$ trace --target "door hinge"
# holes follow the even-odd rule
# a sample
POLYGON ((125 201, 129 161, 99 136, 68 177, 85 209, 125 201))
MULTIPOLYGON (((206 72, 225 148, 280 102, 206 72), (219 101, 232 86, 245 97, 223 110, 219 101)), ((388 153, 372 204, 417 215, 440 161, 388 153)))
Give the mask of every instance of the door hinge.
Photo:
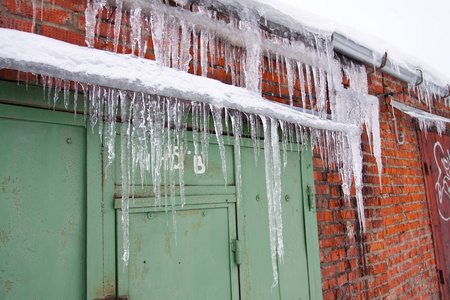
POLYGON ((309 210, 313 212, 315 211, 315 194, 313 192, 313 188, 309 185, 308 184, 306 190, 308 201, 309 210))
POLYGON ((232 244, 232 250, 234 254, 234 259, 236 264, 239 265, 241 264, 242 254, 241 245, 241 241, 237 240, 234 240, 232 244))

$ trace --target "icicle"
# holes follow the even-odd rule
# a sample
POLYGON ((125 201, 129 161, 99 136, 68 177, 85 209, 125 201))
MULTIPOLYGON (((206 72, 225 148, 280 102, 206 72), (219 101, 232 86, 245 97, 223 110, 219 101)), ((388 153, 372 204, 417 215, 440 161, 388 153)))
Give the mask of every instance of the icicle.
POLYGON ((171 61, 166 57, 170 55, 165 47, 168 43, 166 42, 166 38, 165 29, 167 18, 165 14, 158 11, 151 10, 151 14, 150 23, 155 55, 155 59, 163 65, 165 66, 169 66, 171 61))
POLYGON ((36 0, 33 0, 31 1, 32 5, 32 24, 30 32, 33 33, 35 33, 36 17, 36 10, 37 12, 36 5, 36 0))
POLYGON ((70 89, 70 81, 66 80, 64 80, 63 89, 63 101, 65 109, 67 110, 69 105, 70 89))
POLYGON ((286 66, 287 76, 288 89, 289 93, 290 105, 293 106, 293 97, 295 80, 294 71, 294 67, 293 63, 290 59, 285 57, 285 62, 286 66))
POLYGON ((227 174, 226 165, 225 148, 222 133, 223 135, 222 119, 221 112, 222 114, 222 109, 217 107, 211 106, 211 111, 213 119, 215 130, 217 140, 219 148, 219 150, 222 162, 222 169, 224 178, 225 186, 227 185, 227 174))
POLYGON ((168 37, 169 47, 169 54, 171 58, 171 67, 174 68, 178 69, 181 67, 179 66, 180 60, 179 54, 180 38, 180 32, 179 34, 180 29, 174 17, 170 16, 169 19, 168 24, 165 26, 168 26, 168 31, 169 39, 168 37))
POLYGON ((281 166, 279 145, 278 126, 278 120, 271 118, 271 136, 273 161, 273 198, 274 212, 276 224, 277 240, 277 253, 281 261, 283 261, 284 251, 284 247, 282 231, 282 219, 281 196, 281 166))
POLYGON ((264 138, 265 169, 268 204, 269 224, 269 230, 271 254, 272 266, 274 281, 272 285, 272 288, 278 284, 277 254, 281 262, 283 261, 284 249, 282 230, 281 203, 281 163, 280 158, 277 120, 261 116, 261 120, 263 124, 265 140, 264 138))
POLYGON ((47 76, 45 75, 41 75, 42 80, 43 92, 43 98, 45 101, 46 96, 46 92, 47 76))
POLYGON ((295 142, 294 125, 290 123, 288 125, 288 133, 290 146, 290 150, 293 151, 293 145, 295 142))
POLYGON ((321 93, 322 95, 321 88, 321 87, 319 79, 319 72, 318 68, 314 67, 312 67, 312 71, 314 83, 315 95, 316 95, 315 102, 315 106, 311 105, 311 106, 314 111, 317 110, 319 113, 320 116, 322 104, 321 93))
POLYGON ((229 113, 227 108, 222 109, 224 110, 224 116, 225 130, 227 134, 227 137, 229 137, 229 117, 230 119, 229 113))
POLYGON ((88 113, 88 96, 89 92, 88 89, 89 89, 87 84, 81 83, 80 82, 81 89, 82 87, 83 95, 83 108, 84 120, 86 124, 86 117, 88 113))
POLYGON ((363 159, 361 149, 361 138, 359 133, 355 134, 348 134, 349 143, 351 148, 352 160, 352 168, 355 185, 357 206, 358 210, 359 219, 360 225, 365 233, 365 223, 364 206, 362 192, 363 187, 362 170, 362 165, 363 159))
POLYGON ((250 115, 249 118, 250 128, 251 134, 251 138, 253 142, 254 152, 255 166, 257 166, 258 158, 259 157, 260 145, 259 132, 260 128, 259 127, 259 123, 255 115, 250 115))
POLYGON ((202 30, 200 34, 200 54, 201 63, 200 61, 201 69, 202 71, 201 76, 205 77, 207 76, 208 68, 208 47, 210 36, 210 35, 206 30, 202 30))
POLYGON ((40 20, 42 21, 43 20, 44 8, 44 1, 46 0, 41 0, 40 11, 41 9, 41 16, 40 20))
POLYGON ((256 92, 261 93, 261 50, 260 45, 255 43, 251 43, 251 44, 247 46, 246 53, 246 58, 245 62, 244 69, 246 84, 246 88, 256 92))
POLYGON ((146 49, 143 49, 142 32, 142 26, 143 28, 141 13, 142 10, 140 6, 134 2, 130 12, 130 23, 131 27, 130 40, 132 52, 134 56, 137 50, 139 57, 143 57, 146 49))
POLYGON ((77 113, 78 91, 78 82, 74 82, 74 90, 73 94, 74 102, 74 118, 76 118, 77 113))
POLYGON ((189 72, 189 64, 191 60, 192 56, 191 57, 190 51, 191 35, 192 31, 190 30, 188 25, 183 21, 181 24, 181 31, 180 50, 180 54, 179 69, 185 72, 189 72))
POLYGON ((237 201, 238 207, 242 200, 242 186, 241 165, 241 161, 240 140, 242 132, 242 116, 240 112, 235 111, 231 113, 231 120, 233 129, 234 141, 234 149, 235 157, 236 173, 237 183, 236 181, 237 192, 236 190, 237 196, 237 201))
POLYGON ((314 104, 313 97, 312 84, 311 73, 310 69, 311 67, 307 65, 305 65, 306 75, 306 80, 308 89, 309 99, 309 104, 312 111, 314 112, 314 107, 313 102, 314 104))
POLYGON ((98 87, 94 85, 89 90, 89 110, 90 122, 92 130, 94 129, 98 121, 98 115, 97 111, 98 103, 98 99, 96 91, 98 87))
MULTIPOLYGON (((163 162, 167 164, 167 160, 164 160, 164 149, 165 127, 165 102, 160 100, 158 95, 153 102, 151 96, 147 96, 147 101, 151 102, 148 110, 147 125, 150 137, 150 154, 152 182, 157 205, 161 206, 161 169, 163 166, 163 162)), ((164 205, 167 209, 167 200, 164 205)))
POLYGON ((277 254, 277 242, 276 244, 277 237, 275 219, 273 207, 273 168, 273 157, 271 151, 271 139, 270 120, 266 119, 267 118, 261 115, 261 120, 263 124, 264 132, 264 143, 265 165, 265 172, 267 193, 268 203, 269 227, 270 247, 271 253, 272 269, 274 281, 273 280, 272 288, 278 284, 277 254))
POLYGON ((191 112, 192 118, 192 133, 193 139, 194 153, 194 157, 198 157, 199 153, 199 136, 198 138, 199 132, 200 121, 199 118, 199 111, 201 108, 199 103, 195 102, 193 103, 192 104, 192 114, 191 112))
POLYGON ((198 53, 199 49, 198 46, 199 40, 198 33, 195 27, 195 25, 194 24, 192 28, 193 42, 193 72, 194 75, 198 75, 198 53))
POLYGON ((316 89, 316 93, 319 92, 319 96, 317 100, 319 115, 322 119, 326 119, 327 117, 327 100, 326 79, 326 75, 325 70, 321 69, 319 69, 319 85, 320 87, 318 91, 316 89))
POLYGON ((118 53, 118 48, 119 40, 121 29, 122 15, 123 1, 121 0, 116 0, 115 20, 114 23, 114 52, 118 53))
MULTIPOLYGON (((116 126, 117 110, 119 101, 119 95, 122 95, 118 91, 111 89, 109 92, 106 102, 106 107, 105 124, 106 122, 104 137, 104 142, 108 155, 107 170, 115 158, 115 154, 116 126)), ((125 99, 122 100, 125 101, 125 99)))
POLYGON ((279 122, 282 133, 282 140, 283 158, 283 162, 284 170, 286 169, 287 163, 287 151, 288 133, 286 127, 286 122, 280 120, 279 122))
POLYGON ((174 106, 169 99, 166 99, 167 127, 166 134, 167 132, 165 152, 166 151, 165 159, 169 162, 166 165, 169 178, 169 192, 171 205, 173 210, 175 210, 175 204, 176 206, 175 198, 176 192, 175 188, 176 184, 175 169, 175 153, 174 155, 175 148, 175 144, 174 135, 171 129, 174 122, 175 116, 174 106))
POLYGON ((55 81, 55 85, 53 99, 53 108, 55 111, 57 101, 59 98, 59 94, 61 90, 62 86, 62 79, 58 78, 56 78, 55 81))
POLYGON ((279 95, 281 99, 283 95, 282 96, 281 83, 282 79, 281 67, 280 56, 277 52, 276 55, 275 66, 278 78, 278 81, 279 95))
POLYGON ((123 246, 123 254, 122 259, 124 263, 124 267, 128 266, 129 256, 129 249, 130 245, 129 238, 129 209, 130 187, 130 160, 131 134, 130 130, 131 128, 130 124, 131 120, 131 106, 125 92, 121 91, 120 93, 121 103, 121 114, 122 118, 121 131, 121 157, 122 191, 121 205, 122 209, 122 214, 121 218, 122 222, 123 246))
POLYGON ((209 118, 208 105, 204 103, 201 103, 200 114, 200 120, 201 124, 200 128, 202 131, 201 143, 202 149, 202 159, 204 163, 206 168, 208 167, 208 153, 210 136, 209 129, 210 131, 209 124, 209 118))
POLYGON ((85 12, 85 16, 86 20, 85 24, 86 38, 86 43, 89 48, 93 48, 95 45, 95 35, 96 21, 96 17, 99 12, 99 10, 103 8, 106 4, 107 3, 103 0, 88 0, 88 1, 85 12))
POLYGON ((137 182, 136 179, 136 174, 139 169, 140 177, 140 181, 142 185, 145 179, 145 175, 146 171, 150 169, 150 163, 149 159, 146 122, 146 111, 145 96, 141 93, 134 93, 132 101, 132 124, 131 135, 132 145, 131 149, 132 163, 132 173, 131 177, 133 182, 137 182))

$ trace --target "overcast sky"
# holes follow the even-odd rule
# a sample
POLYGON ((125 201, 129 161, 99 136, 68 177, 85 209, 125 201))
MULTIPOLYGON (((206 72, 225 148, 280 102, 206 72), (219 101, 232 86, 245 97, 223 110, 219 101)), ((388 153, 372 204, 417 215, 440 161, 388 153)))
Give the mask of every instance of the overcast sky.
POLYGON ((411 55, 430 67, 431 71, 436 70, 445 83, 450 83, 450 0, 444 0, 344 0, 274 0, 288 4, 327 18, 338 23, 349 26, 364 34, 366 33, 384 40, 390 45, 404 53, 411 55))

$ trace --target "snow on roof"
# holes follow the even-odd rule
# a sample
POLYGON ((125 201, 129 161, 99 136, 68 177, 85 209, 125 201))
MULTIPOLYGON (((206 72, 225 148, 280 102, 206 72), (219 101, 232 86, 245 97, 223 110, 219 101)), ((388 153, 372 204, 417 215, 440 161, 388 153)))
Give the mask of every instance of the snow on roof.
POLYGON ((225 84, 216 80, 194 75, 174 69, 162 66, 155 61, 139 58, 135 56, 119 54, 73 45, 39 35, 13 30, 0 28, 0 66, 20 70, 26 72, 33 72, 69 80, 99 85, 114 88, 178 98, 188 100, 205 102, 213 105, 235 109, 248 113, 267 116, 308 127, 334 131, 357 132, 357 127, 353 125, 340 123, 320 118, 314 115, 300 112, 265 99, 256 93, 246 89, 225 84))
POLYGON ((373 51, 375 55, 374 61, 381 61, 385 53, 388 52, 388 57, 395 65, 400 66, 415 74, 419 68, 423 73, 424 79, 441 86, 446 86, 450 79, 450 75, 445 75, 428 64, 423 60, 427 58, 417 58, 402 51, 395 45, 389 43, 384 40, 361 31, 355 28, 335 22, 326 18, 301 9, 297 7, 278 0, 247 0, 243 1, 233 0, 218 0, 221 2, 236 5, 236 3, 242 4, 258 11, 260 15, 279 24, 290 28, 293 30, 300 30, 303 28, 313 33, 319 34, 324 36, 338 33, 359 44, 373 51))

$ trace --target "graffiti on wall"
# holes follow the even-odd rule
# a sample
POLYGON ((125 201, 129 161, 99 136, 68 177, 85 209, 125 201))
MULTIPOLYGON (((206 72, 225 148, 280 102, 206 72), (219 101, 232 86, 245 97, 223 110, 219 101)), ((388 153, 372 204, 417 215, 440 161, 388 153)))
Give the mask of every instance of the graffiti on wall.
POLYGON ((435 185, 435 189, 437 197, 437 202, 439 214, 441 218, 445 221, 450 220, 450 213, 448 208, 450 199, 450 153, 448 149, 444 150, 440 142, 437 141, 434 145, 434 158, 436 165, 436 167, 439 173, 435 185))

